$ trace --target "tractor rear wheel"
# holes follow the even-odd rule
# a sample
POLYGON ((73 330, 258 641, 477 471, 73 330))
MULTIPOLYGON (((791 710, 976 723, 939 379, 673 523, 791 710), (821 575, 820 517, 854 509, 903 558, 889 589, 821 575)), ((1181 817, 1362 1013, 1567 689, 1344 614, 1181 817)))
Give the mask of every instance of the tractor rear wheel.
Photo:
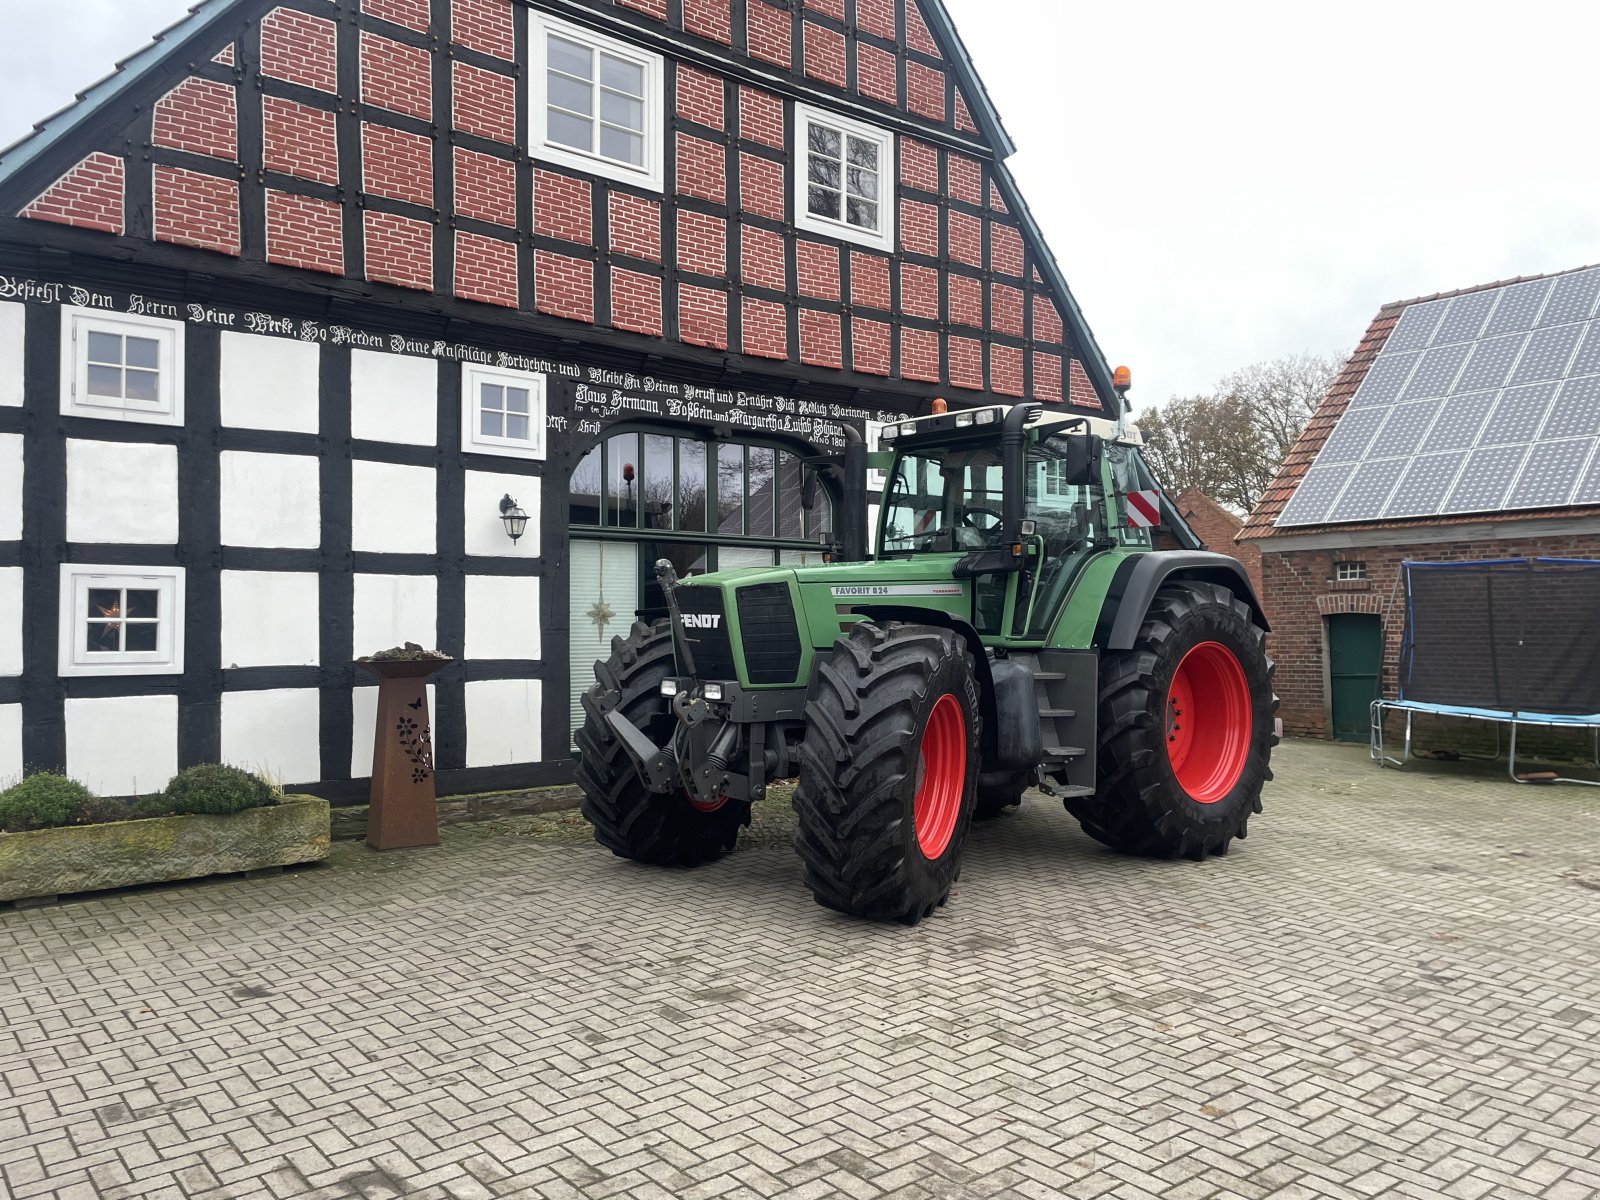
POLYGON ((1068 799, 1065 805, 1092 837, 1122 852, 1167 858, 1226 854, 1231 840, 1246 837, 1249 817, 1261 811, 1261 788, 1272 776, 1269 764, 1278 701, 1272 687, 1273 664, 1264 651, 1265 634, 1242 601, 1220 585, 1185 581, 1161 587, 1131 650, 1101 655, 1097 796, 1068 799))
POLYGON ((819 904, 850 915, 915 923, 944 903, 959 872, 960 854, 975 804, 981 731, 975 666, 964 640, 948 629, 917 624, 861 622, 834 643, 830 658, 821 666, 815 696, 807 705, 807 730, 800 754, 800 778, 792 801, 799 817, 796 844, 807 882, 819 904))
POLYGON ((664 619, 649 627, 635 622, 627 638, 613 637, 611 657, 596 664, 596 683, 581 698, 586 717, 576 739, 581 754, 576 778, 584 794, 581 811, 594 827, 596 841, 621 857, 649 864, 690 867, 715 859, 735 845, 740 827, 750 824, 750 804, 729 799, 710 807, 691 800, 686 792, 666 795, 649 791, 619 741, 601 717, 601 695, 614 694, 618 710, 658 746, 664 745, 674 731, 674 719, 659 689, 661 681, 674 671, 674 659, 669 625, 664 619))

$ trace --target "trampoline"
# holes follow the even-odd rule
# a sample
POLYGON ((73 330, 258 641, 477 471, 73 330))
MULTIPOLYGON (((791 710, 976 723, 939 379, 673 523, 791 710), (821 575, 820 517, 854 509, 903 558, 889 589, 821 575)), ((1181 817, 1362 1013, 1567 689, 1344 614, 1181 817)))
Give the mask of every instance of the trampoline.
POLYGON ((1501 728, 1509 728, 1508 771, 1514 782, 1565 782, 1600 787, 1600 781, 1548 775, 1535 779, 1518 776, 1517 739, 1520 726, 1590 730, 1592 762, 1600 765, 1600 607, 1600 560, 1541 557, 1452 563, 1404 562, 1405 616, 1396 699, 1375 699, 1371 705, 1371 757, 1381 765, 1402 766, 1411 758, 1414 717, 1421 714, 1494 723, 1498 759, 1501 728), (1398 759, 1387 752, 1384 739, 1384 717, 1391 712, 1404 715, 1404 738, 1398 759))

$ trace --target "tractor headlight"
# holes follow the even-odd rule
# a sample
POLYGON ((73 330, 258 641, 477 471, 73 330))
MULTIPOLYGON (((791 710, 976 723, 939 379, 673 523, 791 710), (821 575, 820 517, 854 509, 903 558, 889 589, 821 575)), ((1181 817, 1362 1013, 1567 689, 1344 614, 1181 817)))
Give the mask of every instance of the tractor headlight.
POLYGON ((955 418, 955 424, 958 429, 973 427, 975 421, 975 417, 973 413, 967 412, 962 413, 958 413, 955 418))
POLYGON ((659 690, 662 696, 670 698, 677 696, 679 692, 679 685, 677 680, 673 679, 666 679, 661 682, 659 690))
POLYGON ((907 436, 914 435, 917 431, 917 423, 908 421, 901 424, 898 427, 899 434, 907 436))
POLYGON ((998 411, 992 408, 979 410, 975 415, 977 424, 984 425, 995 423, 998 418, 998 411))
POLYGON ((899 433, 898 426, 890 425, 885 427, 880 431, 879 438, 880 444, 886 442, 892 442, 898 437, 899 433))
POLYGON ((703 685, 703 695, 705 699, 716 702, 722 701, 724 696, 724 690, 722 684, 718 683, 707 683, 703 685))

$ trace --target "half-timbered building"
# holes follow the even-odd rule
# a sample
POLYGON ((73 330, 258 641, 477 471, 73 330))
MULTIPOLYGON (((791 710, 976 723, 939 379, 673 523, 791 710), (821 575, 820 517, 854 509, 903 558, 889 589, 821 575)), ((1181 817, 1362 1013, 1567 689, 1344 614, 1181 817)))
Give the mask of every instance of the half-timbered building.
POLYGON ((557 782, 569 772, 575 700, 609 638, 652 603, 645 565, 665 555, 686 571, 808 560, 829 523, 829 498, 801 507, 801 460, 943 396, 954 404, 1030 399, 1104 415, 1116 403, 1105 364, 1004 163, 1012 147, 940 0, 208 0, 0 157, 0 779, 34 768, 64 769, 110 795, 153 791, 179 766, 216 759, 264 769, 284 782, 355 794, 370 771, 374 691, 352 658, 409 640, 452 657, 434 685, 434 755, 442 792, 557 782))

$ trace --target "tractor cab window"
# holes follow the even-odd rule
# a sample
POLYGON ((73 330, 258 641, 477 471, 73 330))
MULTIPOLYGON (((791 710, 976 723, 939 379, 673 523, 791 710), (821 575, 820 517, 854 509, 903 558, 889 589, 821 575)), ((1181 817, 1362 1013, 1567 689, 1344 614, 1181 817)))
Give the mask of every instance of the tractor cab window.
POLYGON ((965 552, 999 547, 1002 543, 1002 471, 998 454, 989 450, 933 450, 903 455, 898 459, 887 489, 879 551, 882 556, 919 552, 965 552))
POLYGON ((1024 516, 1034 522, 1039 546, 1033 576, 1019 593, 1015 627, 1030 637, 1046 637, 1078 569, 1097 538, 1105 536, 1106 515, 1097 489, 1069 481, 1068 435, 1045 439, 1029 450, 1024 516))

